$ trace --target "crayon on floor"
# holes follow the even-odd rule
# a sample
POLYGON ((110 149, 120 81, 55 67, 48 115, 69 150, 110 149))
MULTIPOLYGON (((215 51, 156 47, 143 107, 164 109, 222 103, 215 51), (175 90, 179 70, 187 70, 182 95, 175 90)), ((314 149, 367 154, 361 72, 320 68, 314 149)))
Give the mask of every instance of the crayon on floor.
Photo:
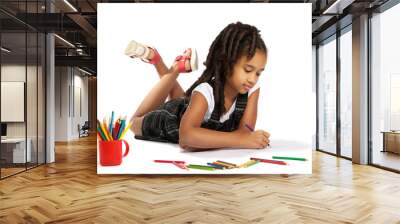
POLYGON ((250 160, 240 165, 239 167, 243 168, 247 168, 248 167, 256 164, 260 162, 257 160, 250 160))
POLYGON ((215 169, 214 167, 201 165, 191 164, 190 164, 186 167, 189 168, 196 169, 205 170, 214 171, 215 169))
POLYGON ((188 170, 190 170, 184 165, 186 164, 182 163, 173 162, 171 163, 181 169, 188 170))
POLYGON ((171 160, 154 160, 154 162, 159 163, 185 163, 185 161, 181 161, 171 160))
POLYGON ((306 161, 306 160, 305 158, 293 157, 288 157, 276 156, 272 156, 273 159, 288 160, 293 160, 302 161, 306 161))
POLYGON ((236 167, 238 165, 231 163, 226 162, 219 160, 215 161, 219 163, 225 164, 236 167))
POLYGON ((212 163, 214 164, 225 167, 226 169, 230 169, 235 168, 234 166, 225 164, 226 163, 214 162, 212 163))
POLYGON ((256 158, 249 158, 252 160, 256 160, 260 162, 267 163, 275 164, 280 165, 287 165, 287 163, 283 161, 275 160, 264 159, 256 158))
POLYGON ((212 163, 207 163, 207 165, 211 166, 217 169, 225 169, 225 167, 224 166, 212 163))

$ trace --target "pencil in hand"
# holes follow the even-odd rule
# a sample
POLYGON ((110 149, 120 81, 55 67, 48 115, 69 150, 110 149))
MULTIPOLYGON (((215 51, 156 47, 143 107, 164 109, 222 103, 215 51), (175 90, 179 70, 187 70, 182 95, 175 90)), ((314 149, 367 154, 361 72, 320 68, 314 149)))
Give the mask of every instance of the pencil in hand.
MULTIPOLYGON (((245 123, 245 127, 248 129, 252 132, 254 132, 254 127, 253 129, 250 125, 246 124, 245 123)), ((270 145, 268 142, 267 146, 269 147, 270 145)))

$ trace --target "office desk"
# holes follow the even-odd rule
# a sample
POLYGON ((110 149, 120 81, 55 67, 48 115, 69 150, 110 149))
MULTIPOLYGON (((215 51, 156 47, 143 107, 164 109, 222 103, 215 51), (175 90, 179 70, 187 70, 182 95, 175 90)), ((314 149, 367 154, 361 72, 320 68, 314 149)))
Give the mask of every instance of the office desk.
POLYGON ((1 139, 1 157, 6 160, 6 163, 20 163, 31 162, 31 145, 32 143, 30 138, 27 138, 27 142, 26 153, 25 155, 25 138, 7 138, 5 139, 1 139))
POLYGON ((383 133, 383 151, 381 152, 390 152, 400 154, 400 131, 385 131, 380 133, 383 133))

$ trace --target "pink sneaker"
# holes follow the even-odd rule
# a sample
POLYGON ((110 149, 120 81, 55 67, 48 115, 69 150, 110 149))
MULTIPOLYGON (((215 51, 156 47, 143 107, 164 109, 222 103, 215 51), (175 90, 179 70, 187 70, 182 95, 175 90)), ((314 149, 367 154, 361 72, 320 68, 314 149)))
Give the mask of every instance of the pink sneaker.
POLYGON ((155 48, 150 47, 146 45, 139 43, 133 40, 129 42, 129 43, 125 50, 125 54, 130 57, 135 58, 139 58, 143 61, 147 63, 153 64, 157 64, 160 61, 161 57, 155 48), (150 49, 154 51, 154 57, 150 60, 148 60, 148 57, 150 53, 150 49))
POLYGON ((197 52, 194 48, 189 48, 185 50, 183 54, 176 57, 175 61, 177 64, 179 72, 184 73, 186 73, 194 71, 198 69, 198 65, 197 52), (185 65, 185 64, 188 59, 190 62, 190 69, 186 70, 185 65), (187 55, 185 54, 190 53, 187 55))

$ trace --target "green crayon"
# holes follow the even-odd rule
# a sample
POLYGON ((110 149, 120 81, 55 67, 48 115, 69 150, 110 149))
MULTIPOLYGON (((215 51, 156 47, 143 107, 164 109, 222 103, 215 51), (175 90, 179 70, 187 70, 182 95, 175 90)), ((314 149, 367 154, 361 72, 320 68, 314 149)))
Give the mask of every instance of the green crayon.
POLYGON ((305 161, 307 160, 305 158, 291 157, 286 157, 276 156, 272 156, 273 159, 289 160, 290 160, 305 161))
POLYGON ((215 169, 214 167, 201 165, 190 164, 186 167, 189 168, 196 169, 207 170, 214 171, 215 169))

